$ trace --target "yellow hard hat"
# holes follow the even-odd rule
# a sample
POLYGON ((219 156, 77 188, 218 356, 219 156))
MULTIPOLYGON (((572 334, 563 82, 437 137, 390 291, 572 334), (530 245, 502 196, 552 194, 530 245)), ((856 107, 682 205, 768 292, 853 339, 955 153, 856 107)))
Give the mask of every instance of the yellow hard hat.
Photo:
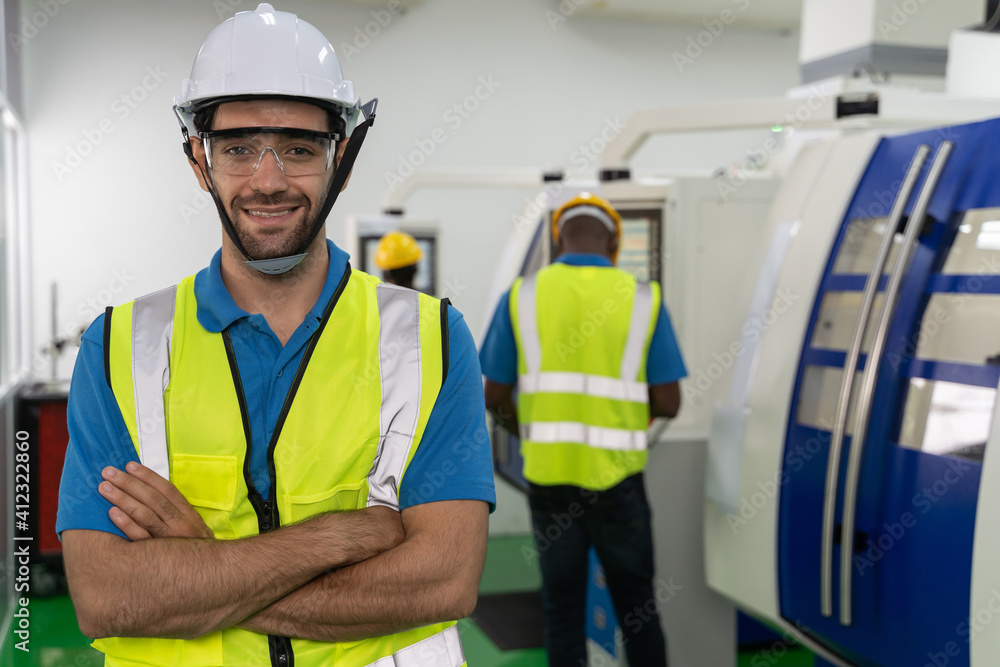
POLYGON ((381 238, 377 247, 374 259, 376 266, 383 270, 391 270, 415 264, 422 258, 423 254, 419 245, 414 237, 404 232, 394 231, 386 234, 381 238))
POLYGON ((553 212, 551 222, 553 240, 558 242, 560 233, 563 226, 568 220, 579 215, 586 215, 597 219, 603 223, 613 232, 616 239, 620 239, 622 232, 622 217, 609 201, 598 195, 587 192, 581 192, 560 206, 553 212))

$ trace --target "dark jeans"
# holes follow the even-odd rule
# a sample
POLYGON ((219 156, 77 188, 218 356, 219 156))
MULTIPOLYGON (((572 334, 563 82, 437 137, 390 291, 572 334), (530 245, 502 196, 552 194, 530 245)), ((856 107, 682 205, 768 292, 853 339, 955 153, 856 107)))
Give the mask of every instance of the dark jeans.
POLYGON ((597 492, 570 486, 530 486, 529 501, 543 582, 542 590, 545 622, 545 640, 550 667, 587 667, 585 626, 588 549, 593 544, 602 564, 619 624, 623 633, 626 653, 630 667, 662 667, 667 664, 665 638, 661 628, 653 586, 654 564, 650 512, 641 472, 605 491, 597 492))

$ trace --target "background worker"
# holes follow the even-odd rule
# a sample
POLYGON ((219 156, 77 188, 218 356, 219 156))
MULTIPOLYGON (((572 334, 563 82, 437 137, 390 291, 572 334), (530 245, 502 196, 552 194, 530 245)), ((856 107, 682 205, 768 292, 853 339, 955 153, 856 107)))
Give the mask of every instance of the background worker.
POLYGON ((651 520, 642 474, 647 458, 646 430, 650 416, 675 417, 680 407, 679 379, 687 374, 657 283, 639 284, 630 274, 614 267, 621 235, 621 217, 607 200, 585 192, 560 206, 552 215, 552 235, 557 244, 557 261, 530 277, 517 280, 498 305, 480 355, 484 375, 486 406, 502 426, 519 436, 542 580, 546 650, 553 667, 586 665, 585 612, 588 549, 593 544, 603 566, 610 594, 623 632, 629 665, 660 667, 667 663, 665 640, 657 613, 637 618, 634 609, 648 611, 648 603, 655 600, 653 585, 654 565, 651 520), (537 538, 558 536, 543 548, 537 538), (515 383, 518 389, 517 404, 512 400, 515 383))
POLYGON ((69 442, 57 515, 68 582, 80 627, 106 655, 106 665, 363 666, 391 661, 459 667, 465 663, 455 621, 473 610, 485 552, 489 506, 495 502, 478 362, 472 338, 460 314, 425 295, 391 286, 350 268, 346 254, 326 239, 325 221, 373 119, 374 104, 361 105, 326 38, 307 22, 265 4, 221 23, 205 40, 175 106, 189 162, 200 184, 215 199, 225 235, 209 266, 180 284, 110 310, 87 330, 74 372, 68 407, 69 442))
POLYGON ((399 231, 393 231, 387 233, 381 238, 377 247, 374 260, 377 267, 381 269, 384 281, 406 288, 413 289, 413 283, 419 262, 423 256, 422 250, 414 237, 407 233, 399 231))

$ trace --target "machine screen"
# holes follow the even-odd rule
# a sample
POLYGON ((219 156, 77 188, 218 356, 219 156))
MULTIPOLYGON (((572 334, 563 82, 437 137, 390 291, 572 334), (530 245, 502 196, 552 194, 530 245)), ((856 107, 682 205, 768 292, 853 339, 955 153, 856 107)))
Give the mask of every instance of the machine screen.
POLYGON ((620 242, 617 266, 633 275, 640 281, 660 280, 660 220, 661 214, 659 210, 632 211, 624 210, 621 213, 623 220, 622 238, 620 242))
MULTIPOLYGON (((416 239, 423 252, 423 258, 419 261, 417 271, 414 278, 414 288, 426 294, 434 295, 436 291, 435 273, 433 269, 436 261, 436 237, 408 231, 416 239)), ((361 265, 360 270, 382 278, 382 272, 374 263, 374 258, 381 235, 365 235, 360 238, 361 265)))

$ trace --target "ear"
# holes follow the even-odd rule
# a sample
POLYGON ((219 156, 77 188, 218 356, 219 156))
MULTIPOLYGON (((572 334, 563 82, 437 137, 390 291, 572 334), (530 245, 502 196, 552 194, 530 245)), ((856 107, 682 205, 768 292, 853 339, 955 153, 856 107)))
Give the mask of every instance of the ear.
POLYGON ((190 138, 188 144, 186 145, 185 152, 188 156, 188 164, 198 180, 200 186, 205 192, 210 192, 209 186, 205 179, 205 170, 207 170, 207 164, 203 145, 200 139, 196 138, 190 138))

